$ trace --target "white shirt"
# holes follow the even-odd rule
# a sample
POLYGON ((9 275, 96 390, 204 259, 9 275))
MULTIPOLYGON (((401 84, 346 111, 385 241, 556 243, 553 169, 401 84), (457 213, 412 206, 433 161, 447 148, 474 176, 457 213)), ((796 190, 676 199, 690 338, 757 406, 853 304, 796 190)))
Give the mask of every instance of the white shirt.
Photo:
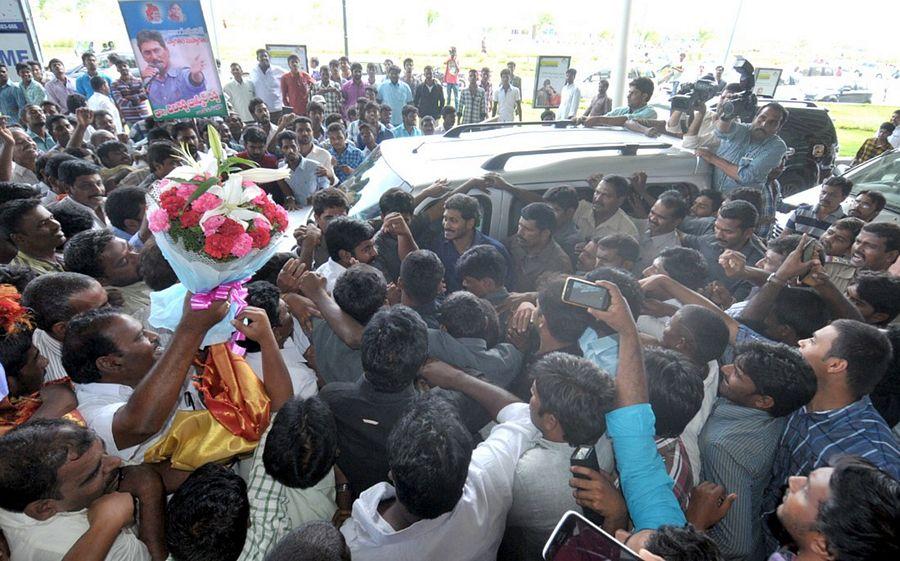
POLYGON ((61 207, 73 207, 88 211, 92 218, 94 224, 92 229, 99 230, 103 230, 108 229, 110 225, 107 218, 106 222, 99 217, 94 210, 87 206, 80 203, 70 196, 68 196, 56 203, 61 207))
POLYGON ((494 90, 492 95, 493 101, 497 103, 497 114, 500 122, 509 122, 514 121, 517 102, 521 101, 521 94, 519 89, 514 86, 510 85, 508 90, 506 90, 501 86, 494 90))
POLYGON ((93 111, 102 110, 109 112, 112 116, 115 128, 117 133, 122 133, 123 129, 122 120, 117 107, 112 99, 108 96, 99 92, 95 92, 87 101, 87 107, 93 111))
POLYGON ((14 162, 12 162, 12 167, 13 169, 11 177, 11 182, 16 183, 21 183, 31 185, 38 185, 39 180, 33 171, 23 166, 21 166, 14 162))
POLYGON ((250 101, 256 96, 254 83, 245 78, 241 83, 232 80, 225 85, 223 89, 227 99, 233 109, 243 122, 248 123, 253 122, 255 118, 249 109, 250 101))
POLYGON ((557 115, 559 119, 565 120, 577 115, 581 97, 580 89, 574 84, 564 84, 560 91, 561 99, 557 115))
POLYGON ((272 66, 265 72, 257 64, 251 69, 250 78, 254 86, 256 92, 256 96, 263 100, 270 111, 282 111, 283 105, 280 82, 280 78, 286 71, 280 67, 272 66))
MULTIPOLYGON (((305 399, 318 393, 316 373, 309 366, 293 337, 286 340, 281 351, 284 361, 288 368, 289 375, 292 383, 294 396, 305 399)), ((261 352, 248 353, 247 352, 244 358, 253 371, 261 381, 264 381, 264 376, 261 352)), ((302 334, 301 328, 295 323, 295 337, 298 332, 302 334)))
MULTIPOLYGON (((332 161, 332 157, 329 151, 313 143, 312 148, 309 154, 302 156, 315 162, 333 173, 332 161)), ((332 185, 336 184, 337 180, 335 175, 335 180, 332 185)))
POLYGON ((61 358, 61 347, 62 343, 52 338, 50 334, 39 328, 34 330, 32 337, 32 342, 42 356, 48 360, 48 365, 45 371, 44 379, 44 383, 49 383, 55 381, 64 379, 69 376, 62 365, 61 358))
POLYGON ((895 128, 893 133, 888 137, 888 141, 894 149, 900 148, 900 126, 895 128))
POLYGON ((327 261, 315 270, 316 273, 326 278, 326 291, 330 294, 333 292, 334 286, 337 279, 347 269, 335 261, 329 257, 328 261, 327 261))
MULTIPOLYGON (((60 561, 77 541, 90 527, 87 515, 87 509, 75 512, 62 512, 44 521, 38 521, 22 513, 15 513, 0 509, 0 527, 10 547, 11 559, 17 561, 60 561)), ((105 559, 109 561, 147 561, 151 559, 148 550, 131 529, 127 528, 120 531, 105 559)))
POLYGON ((400 531, 394 530, 378 512, 379 503, 396 495, 394 487, 384 481, 365 491, 353 505, 352 517, 345 522, 341 529, 355 561, 412 561, 446 559, 451 558, 455 561, 494 561, 505 528, 506 516, 511 504, 514 473, 520 456, 534 441, 539 433, 530 420, 528 404, 516 403, 504 408, 498 415, 499 424, 494 427, 489 437, 473 451, 462 496, 453 510, 434 519, 423 519, 400 531))
POLYGON ((701 461, 698 438, 711 412, 713 405, 716 400, 719 383, 719 369, 717 360, 713 360, 708 363, 708 372, 704 382, 704 394, 700 409, 687 425, 680 436, 687 452, 693 473, 693 484, 697 486, 700 482, 701 461))

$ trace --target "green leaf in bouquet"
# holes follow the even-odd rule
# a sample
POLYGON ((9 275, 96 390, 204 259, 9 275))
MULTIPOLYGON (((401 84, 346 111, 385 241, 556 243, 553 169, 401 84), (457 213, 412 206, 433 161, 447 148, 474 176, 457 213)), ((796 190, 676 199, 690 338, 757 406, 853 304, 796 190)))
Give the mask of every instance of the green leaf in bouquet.
POLYGON ((254 161, 248 159, 242 158, 235 156, 231 156, 222 163, 222 167, 231 169, 237 166, 242 165, 247 166, 253 168, 258 167, 258 164, 254 161))
POLYGON ((191 204, 195 200, 208 191, 211 187, 220 183, 219 177, 211 177, 201 182, 197 182, 191 181, 190 183, 197 185, 198 187, 188 198, 185 205, 185 208, 191 204))
POLYGON ((221 138, 216 127, 211 124, 208 124, 207 132, 211 152, 220 163, 224 161, 224 152, 221 141, 221 138))

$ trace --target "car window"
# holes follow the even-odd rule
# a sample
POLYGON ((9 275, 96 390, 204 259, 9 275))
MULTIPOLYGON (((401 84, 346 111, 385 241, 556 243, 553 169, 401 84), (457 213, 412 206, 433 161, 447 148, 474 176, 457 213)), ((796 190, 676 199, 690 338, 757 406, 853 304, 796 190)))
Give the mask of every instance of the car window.
POLYGON ((479 228, 483 233, 488 235, 490 234, 490 230, 493 206, 490 197, 486 195, 481 195, 475 194, 474 197, 478 202, 481 209, 482 216, 479 228))
POLYGON ((380 198, 384 192, 391 188, 398 187, 408 192, 412 191, 411 185, 403 180, 394 172, 381 155, 380 146, 376 148, 341 186, 347 193, 350 199, 351 211, 351 216, 367 219, 373 219, 380 215, 378 204, 380 198))
POLYGON ((900 209, 900 153, 895 152, 873 161, 857 170, 852 170, 845 176, 854 183, 854 193, 864 190, 880 191, 884 196, 887 202, 887 206, 895 210, 900 209))

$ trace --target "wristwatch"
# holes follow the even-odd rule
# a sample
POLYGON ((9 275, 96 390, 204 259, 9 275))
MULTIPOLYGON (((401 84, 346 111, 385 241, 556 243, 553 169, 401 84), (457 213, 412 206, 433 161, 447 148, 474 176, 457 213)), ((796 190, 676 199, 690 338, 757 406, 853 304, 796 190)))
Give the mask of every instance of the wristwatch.
POLYGON ((776 284, 782 286, 784 286, 788 283, 782 279, 778 277, 776 273, 772 273, 767 277, 766 282, 776 284))

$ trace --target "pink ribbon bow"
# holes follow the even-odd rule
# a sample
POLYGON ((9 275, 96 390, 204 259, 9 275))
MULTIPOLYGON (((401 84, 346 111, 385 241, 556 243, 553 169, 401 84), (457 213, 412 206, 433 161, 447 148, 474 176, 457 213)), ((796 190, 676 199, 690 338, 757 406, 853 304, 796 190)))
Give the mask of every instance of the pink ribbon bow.
MULTIPOLYGON (((247 301, 248 291, 243 285, 251 279, 250 277, 240 280, 222 284, 207 292, 195 293, 191 298, 191 308, 195 310, 204 310, 209 308, 215 300, 229 300, 238 307, 236 307, 235 316, 239 315, 243 309, 247 307, 247 301)), ((245 339, 244 334, 235 329, 230 342, 230 347, 233 353, 243 356, 246 353, 245 349, 236 343, 245 339)))

